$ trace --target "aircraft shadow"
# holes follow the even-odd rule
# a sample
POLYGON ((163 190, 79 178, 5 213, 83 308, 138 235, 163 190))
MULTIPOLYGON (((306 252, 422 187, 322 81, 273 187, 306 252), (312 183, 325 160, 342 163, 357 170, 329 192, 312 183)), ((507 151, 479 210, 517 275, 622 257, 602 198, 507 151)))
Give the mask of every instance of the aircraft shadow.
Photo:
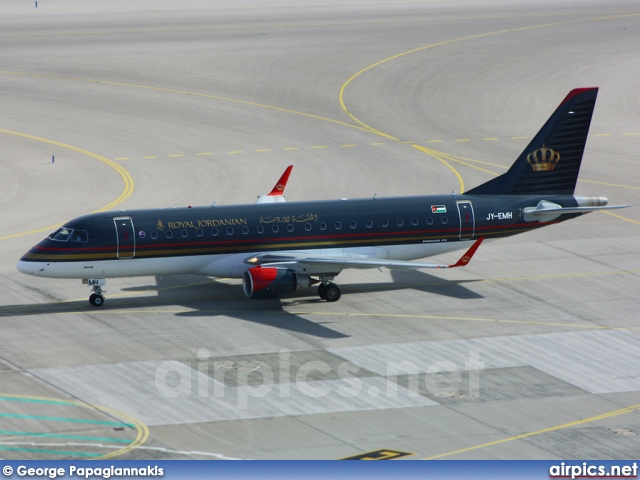
MULTIPOLYGON (((126 310, 131 311, 147 309, 165 304, 172 307, 167 311, 178 317, 208 317, 225 316, 289 331, 327 339, 347 338, 349 336, 325 326, 333 322, 316 323, 300 316, 286 312, 280 300, 253 301, 246 298, 239 285, 229 285, 206 277, 191 275, 177 275, 173 276, 155 277, 155 284, 145 285, 122 289, 125 294, 106 294, 105 305, 97 309, 89 304, 88 298, 90 290, 85 287, 79 290, 79 294, 84 291, 88 299, 72 301, 52 301, 43 303, 21 304, 0 306, 0 318, 77 313, 87 314, 126 310), (139 291, 140 295, 128 295, 139 291), (145 291, 154 295, 144 295, 145 291)), ((105 291, 109 292, 109 283, 105 291)))
POLYGON ((258 324, 317 337, 331 339, 347 338, 348 336, 330 328, 324 325, 331 322, 316 323, 295 314, 290 313, 283 309, 283 303, 278 299, 257 301, 247 299, 242 292, 241 285, 230 285, 204 277, 189 275, 155 277, 157 293, 157 301, 174 305, 179 304, 190 309, 175 314, 179 317, 209 316, 222 315, 258 324), (188 299, 184 297, 185 288, 188 293, 188 299))
MULTIPOLYGON (((313 288, 298 295, 286 298, 284 302, 278 299, 257 301, 249 300, 243 295, 240 285, 231 285, 204 277, 192 275, 155 276, 155 284, 145 285, 122 289, 123 292, 131 293, 140 292, 141 296, 123 295, 108 296, 104 306, 97 310, 85 300, 0 306, 0 318, 21 316, 100 312, 111 309, 126 310, 144 309, 161 304, 179 306, 183 309, 173 314, 178 317, 208 317, 225 316, 262 325, 321 338, 334 339, 345 338, 349 336, 326 326, 334 322, 316 323, 285 310, 283 306, 304 306, 325 303, 316 296, 313 288), (141 295, 145 292, 153 292, 155 296, 141 295)), ((410 289, 429 294, 461 299, 483 298, 462 284, 476 281, 450 281, 419 271, 392 271, 392 282, 351 285, 343 285, 343 294, 370 293, 410 289)))
POLYGON ((474 283, 480 280, 446 280, 418 270, 412 270, 408 271, 392 271, 391 273, 394 285, 392 288, 397 289, 411 289, 429 294, 449 297, 459 299, 478 299, 484 297, 465 287, 463 284, 474 283))

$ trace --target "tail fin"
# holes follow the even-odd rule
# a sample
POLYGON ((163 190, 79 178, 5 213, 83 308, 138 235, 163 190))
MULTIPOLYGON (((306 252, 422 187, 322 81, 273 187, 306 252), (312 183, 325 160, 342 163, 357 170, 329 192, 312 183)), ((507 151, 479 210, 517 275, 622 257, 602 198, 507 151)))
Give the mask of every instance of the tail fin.
POLYGON ((506 173, 465 193, 472 194, 525 195, 530 194, 573 195, 575 188, 598 90, 598 87, 574 89, 570 92, 511 167, 506 173))

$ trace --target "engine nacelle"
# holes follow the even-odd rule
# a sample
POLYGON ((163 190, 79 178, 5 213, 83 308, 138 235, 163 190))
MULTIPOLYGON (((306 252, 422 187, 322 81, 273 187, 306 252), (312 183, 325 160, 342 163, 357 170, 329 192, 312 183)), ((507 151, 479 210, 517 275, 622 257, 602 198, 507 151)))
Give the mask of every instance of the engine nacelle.
POLYGON ((286 297, 299 289, 308 288, 315 282, 307 275, 301 274, 282 268, 274 268, 257 266, 245 271, 243 275, 243 289, 246 296, 253 299, 266 299, 286 297))

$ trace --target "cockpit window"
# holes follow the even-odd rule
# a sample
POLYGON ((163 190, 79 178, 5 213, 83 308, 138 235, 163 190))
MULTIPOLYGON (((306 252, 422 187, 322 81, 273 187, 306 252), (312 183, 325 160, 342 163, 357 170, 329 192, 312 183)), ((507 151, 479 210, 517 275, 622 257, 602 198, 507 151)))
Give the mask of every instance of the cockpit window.
POLYGON ((54 241, 65 242, 71 241, 72 242, 88 242, 88 232, 85 230, 76 230, 63 227, 58 230, 49 236, 49 239, 54 241))
POLYGON ((72 234, 71 233, 70 241, 73 242, 88 242, 88 235, 87 231, 83 230, 74 230, 72 234))
POLYGON ((51 240, 63 242, 67 242, 71 236, 74 230, 63 227, 50 235, 49 238, 51 240))

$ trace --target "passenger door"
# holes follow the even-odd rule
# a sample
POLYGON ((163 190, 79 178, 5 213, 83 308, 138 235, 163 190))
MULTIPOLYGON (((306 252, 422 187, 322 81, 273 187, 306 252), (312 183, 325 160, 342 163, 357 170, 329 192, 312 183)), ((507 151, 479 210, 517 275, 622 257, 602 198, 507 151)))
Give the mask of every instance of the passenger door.
POLYGON ((474 237, 475 231, 475 218, 473 208, 471 201, 466 200, 462 201, 456 201, 459 215, 460 225, 459 240, 470 240, 474 237))
POLYGON ((133 223, 131 217, 116 217, 114 220, 117 238, 117 257, 121 259, 129 259, 135 257, 135 235, 133 223))

